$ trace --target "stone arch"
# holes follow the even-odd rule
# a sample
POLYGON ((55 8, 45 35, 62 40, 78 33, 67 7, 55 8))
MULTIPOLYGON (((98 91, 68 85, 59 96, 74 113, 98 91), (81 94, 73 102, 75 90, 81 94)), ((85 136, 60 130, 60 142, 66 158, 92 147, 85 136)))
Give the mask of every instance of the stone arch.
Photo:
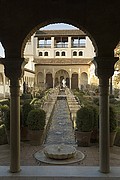
POLYGON ((42 87, 42 86, 44 83, 44 74, 41 72, 40 71, 37 75, 37 85, 42 87))
POLYGON ((60 56, 60 52, 58 51, 56 51, 56 56, 60 56))
POLYGON ((86 72, 82 72, 81 75, 80 79, 81 85, 81 89, 85 89, 88 83, 88 74, 86 72))
POLYGON ((77 56, 77 51, 73 51, 73 56, 77 56))
POLYGON ((69 88, 69 74, 66 70, 62 69, 60 70, 58 70, 55 74, 55 86, 62 84, 62 80, 65 79, 66 80, 66 84, 69 88))
POLYGON ((46 74, 46 88, 53 88, 53 79, 52 74, 53 73, 49 72, 47 73, 46 74))
POLYGON ((74 72, 73 74, 72 72, 71 83, 71 89, 77 89, 78 87, 78 73, 74 72))
POLYGON ((75 22, 72 21, 68 19, 63 20, 62 17, 61 19, 57 19, 49 20, 39 24, 34 27, 33 28, 30 32, 29 31, 27 35, 24 39, 21 47, 21 55, 23 58, 24 50, 25 46, 27 42, 34 33, 39 29, 49 24, 53 24, 62 22, 63 23, 70 24, 78 28, 84 32, 85 32, 92 42, 95 49, 96 55, 98 54, 98 49, 97 44, 94 37, 92 37, 94 36, 90 34, 89 30, 86 30, 88 29, 84 27, 79 24, 79 25, 75 22))

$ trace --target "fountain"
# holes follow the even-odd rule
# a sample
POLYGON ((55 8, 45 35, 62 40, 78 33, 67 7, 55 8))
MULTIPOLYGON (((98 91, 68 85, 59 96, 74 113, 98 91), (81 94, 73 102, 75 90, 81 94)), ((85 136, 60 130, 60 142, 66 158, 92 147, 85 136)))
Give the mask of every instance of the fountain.
POLYGON ((47 157, 53 159, 57 159, 62 160, 72 158, 75 156, 76 152, 76 148, 72 146, 68 145, 60 144, 62 145, 50 145, 45 147, 44 149, 44 153, 46 156, 47 157))
POLYGON ((65 164, 63 165, 68 164, 75 163, 81 161, 85 158, 85 155, 80 151, 76 150, 76 148, 71 145, 61 144, 57 144, 59 145, 53 144, 55 145, 49 145, 47 146, 43 149, 35 153, 34 156, 37 161, 40 162, 51 164, 58 164, 60 165, 65 164))

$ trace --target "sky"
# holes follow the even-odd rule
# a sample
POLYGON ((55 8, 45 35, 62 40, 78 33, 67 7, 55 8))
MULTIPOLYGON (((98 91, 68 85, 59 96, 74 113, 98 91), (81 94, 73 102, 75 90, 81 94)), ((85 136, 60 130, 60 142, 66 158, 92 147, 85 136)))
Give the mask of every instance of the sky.
MULTIPOLYGON (((56 23, 54 24, 50 24, 46 26, 41 28, 41 30, 58 30, 67 29, 65 30, 70 29, 77 29, 77 28, 71 25, 62 23, 56 23)), ((4 57, 4 47, 3 49, 1 42, 0 45, 0 56, 3 57, 4 57)))

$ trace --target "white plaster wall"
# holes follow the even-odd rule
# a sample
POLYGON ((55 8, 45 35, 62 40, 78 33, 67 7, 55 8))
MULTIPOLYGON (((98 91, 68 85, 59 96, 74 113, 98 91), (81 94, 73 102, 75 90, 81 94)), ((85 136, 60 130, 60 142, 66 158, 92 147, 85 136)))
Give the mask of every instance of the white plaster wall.
POLYGON ((84 49, 84 57, 87 58, 93 58, 95 56, 94 47, 92 43, 92 42, 88 36, 86 36, 86 47, 84 49))

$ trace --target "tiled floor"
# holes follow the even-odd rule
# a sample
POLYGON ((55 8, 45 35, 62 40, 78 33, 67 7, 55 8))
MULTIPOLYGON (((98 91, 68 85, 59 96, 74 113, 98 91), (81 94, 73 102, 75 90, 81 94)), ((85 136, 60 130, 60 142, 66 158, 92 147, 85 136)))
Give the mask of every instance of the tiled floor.
MULTIPOLYGON (((36 153, 38 151, 43 149, 45 147, 43 146, 32 146, 28 143, 23 143, 22 141, 21 146, 21 165, 24 166, 38 166, 42 165, 47 166, 52 166, 49 164, 45 163, 36 161, 36 159, 34 157, 34 153, 36 153)), ((73 166, 98 166, 99 164, 99 150, 98 145, 94 145, 96 144, 92 145, 90 146, 92 147, 76 147, 76 148, 85 154, 85 159, 83 161, 72 164, 68 164, 68 165, 73 166)), ((1 145, 0 148, 0 166, 4 166, 8 165, 9 167, 10 161, 10 148, 8 144, 4 145, 1 145)), ((110 165, 113 166, 120 166, 120 147, 115 146, 110 148, 110 165)))

